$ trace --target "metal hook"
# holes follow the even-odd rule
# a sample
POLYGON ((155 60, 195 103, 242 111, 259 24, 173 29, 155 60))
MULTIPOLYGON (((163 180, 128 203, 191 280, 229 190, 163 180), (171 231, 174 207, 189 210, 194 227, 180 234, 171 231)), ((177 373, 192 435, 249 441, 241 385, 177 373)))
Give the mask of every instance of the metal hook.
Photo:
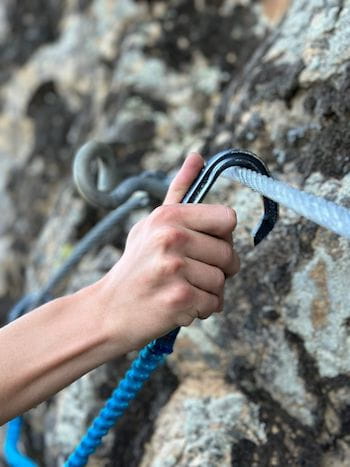
MULTIPOLYGON (((181 203, 200 203, 215 181, 224 170, 230 167, 236 166, 246 168, 267 176, 271 176, 267 168, 260 158, 251 152, 235 149, 230 149, 221 152, 212 157, 206 164, 184 197, 181 203)), ((255 246, 261 242, 269 233, 272 230, 278 219, 278 204, 263 196, 264 214, 255 230, 254 241, 255 246)))
POLYGON ((122 182, 116 187, 117 179, 117 169, 115 157, 109 146, 103 143, 93 141, 87 143, 79 149, 75 157, 73 165, 73 177, 78 190, 87 202, 97 207, 101 207, 109 209, 114 209, 126 201, 134 192, 139 190, 147 192, 153 198, 159 200, 163 200, 167 191, 169 183, 168 177, 160 171, 156 172, 147 171, 137 176, 133 176, 128 178, 122 182), (92 162, 97 160, 98 164, 98 181, 96 187, 95 178, 91 170, 91 166, 92 162))
POLYGON ((73 166, 73 177, 77 188, 80 193, 90 204, 107 208, 111 208, 111 202, 108 190, 115 186, 117 170, 115 158, 109 146, 100 142, 90 141, 81 147, 75 156, 73 166), (94 176, 91 170, 91 166, 92 162, 97 160, 98 164, 98 177, 97 188, 95 181, 94 176))

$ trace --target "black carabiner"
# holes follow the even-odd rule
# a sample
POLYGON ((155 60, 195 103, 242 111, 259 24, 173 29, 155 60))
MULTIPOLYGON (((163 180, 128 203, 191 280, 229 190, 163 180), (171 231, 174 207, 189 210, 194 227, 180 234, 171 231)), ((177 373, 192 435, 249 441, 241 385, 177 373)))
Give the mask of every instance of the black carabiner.
MULTIPOLYGON (((246 168, 254 171, 266 176, 271 177, 270 173, 264 163, 254 154, 247 151, 236 149, 227 149, 213 156, 205 165, 194 182, 191 186, 182 200, 182 204, 193 203, 200 203, 221 173, 227 168, 235 166, 246 168)), ((259 244, 269 233, 275 225, 278 219, 278 204, 266 197, 263 197, 264 213, 262 219, 255 230, 254 241, 255 246, 259 244)))

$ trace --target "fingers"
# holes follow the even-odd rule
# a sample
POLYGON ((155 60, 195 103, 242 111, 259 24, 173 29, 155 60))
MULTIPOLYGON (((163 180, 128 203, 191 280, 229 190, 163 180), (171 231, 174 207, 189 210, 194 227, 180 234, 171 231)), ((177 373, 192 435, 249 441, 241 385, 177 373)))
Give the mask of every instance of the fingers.
POLYGON ((200 233, 195 233, 189 232, 190 239, 184 246, 184 252, 186 256, 201 263, 219 268, 226 277, 234 275, 238 272, 240 264, 238 254, 234 249, 231 242, 230 243, 224 240, 213 237, 200 233))
POLYGON ((229 238, 236 226, 236 215, 234 210, 229 207, 221 205, 197 204, 177 204, 170 206, 160 206, 153 211, 150 222, 153 223, 155 228, 161 225, 167 225, 182 226, 190 230, 201 232, 218 237, 229 238))
POLYGON ((169 289, 166 296, 166 304, 165 308, 174 308, 178 317, 177 325, 182 326, 188 326, 195 318, 206 319, 213 313, 217 313, 223 310, 224 295, 225 275, 218 267, 208 265, 192 259, 187 258, 183 261, 178 261, 178 257, 169 257, 161 269, 162 279, 158 286, 166 284, 171 274, 176 274, 176 280, 172 282, 173 286, 169 289))
POLYGON ((146 221, 151 224, 147 226, 152 233, 152 248, 154 252, 158 251, 162 255, 169 253, 174 256, 193 259, 221 269, 226 276, 231 276, 239 270, 239 259, 232 245, 232 229, 235 224, 235 218, 231 209, 220 206, 186 206, 176 205, 174 206, 164 206, 150 218, 146 221), (208 232, 193 230, 193 226, 208 232), (203 216, 198 215, 198 207, 200 212, 203 212, 203 216), (179 216, 180 211, 186 215, 179 216), (185 208, 196 208, 194 209, 183 209, 185 208))
POLYGON ((220 297, 197 288, 195 292, 195 299, 196 307, 195 309, 196 313, 196 317, 203 320, 208 318, 212 313, 216 312, 216 313, 221 311, 220 305, 222 305, 220 297))
POLYGON ((190 153, 188 157, 185 160, 181 168, 170 185, 169 189, 166 196, 163 204, 171 204, 180 203, 182 199, 186 193, 188 189, 200 171, 204 164, 204 161, 200 154, 196 153, 190 153))
POLYGON ((194 303, 193 308, 196 313, 196 317, 203 319, 207 319, 213 312, 217 313, 223 310, 224 296, 225 275, 219 268, 207 265, 194 260, 187 260, 186 271, 185 273, 187 281, 194 287, 194 303))
POLYGON ((185 275, 187 280, 191 284, 195 287, 212 294, 219 296, 221 296, 224 287, 225 281, 225 275, 222 270, 214 266, 207 265, 195 260, 190 259, 186 259, 185 275))
POLYGON ((220 205, 203 205, 179 204, 204 165, 202 157, 196 153, 192 153, 187 158, 171 184, 162 206, 154 211, 147 222, 150 231, 157 232, 154 236, 154 250, 167 259, 161 266, 162 273, 159 280, 159 284, 167 284, 172 275, 176 284, 181 284, 167 294, 169 306, 178 310, 180 326, 189 324, 196 318, 205 319, 215 312, 221 311, 223 304, 223 295, 226 276, 231 276, 238 272, 240 265, 239 258, 233 247, 232 233, 236 226, 236 214, 231 208, 220 205))
POLYGON ((197 318, 201 319, 205 319, 209 317, 212 313, 221 311, 223 301, 221 295, 219 298, 217 295, 209 293, 198 288, 192 287, 191 286, 190 293, 187 295, 191 297, 191 301, 187 300, 186 304, 184 303, 179 309, 177 323, 175 323, 179 326, 188 326, 197 318))

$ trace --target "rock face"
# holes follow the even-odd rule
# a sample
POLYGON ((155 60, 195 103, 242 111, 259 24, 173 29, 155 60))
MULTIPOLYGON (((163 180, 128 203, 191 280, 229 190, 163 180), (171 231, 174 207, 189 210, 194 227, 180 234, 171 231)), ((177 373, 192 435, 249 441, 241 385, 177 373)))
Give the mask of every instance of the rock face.
MULTIPOLYGON (((350 0, 255 1, 251 0, 201 1, 66 0, 62 2, 38 2, 6 0, 0 6, 0 46, 3 69, 0 74, 0 194, 3 215, 0 227, 0 311, 4 320, 5 310, 24 292, 39 289, 51 271, 65 260, 76 243, 105 213, 85 206, 73 189, 69 171, 75 148, 90 138, 110 143, 120 167, 120 179, 144 169, 176 170, 187 150, 200 150, 206 157, 232 145, 257 152, 281 180, 350 207, 350 141, 348 125, 350 110, 350 0)), ((143 389, 139 398, 91 460, 91 465, 159 467, 168 466, 347 466, 350 458, 350 311, 348 305, 349 242, 282 208, 280 221, 270 236, 254 250, 249 230, 257 220, 261 209, 259 197, 248 189, 219 180, 209 198, 236 207, 239 223, 234 239, 242 261, 240 274, 227 282, 224 313, 181 330, 173 356, 143 389)), ((92 372, 28 414, 25 445, 31 456, 46 467, 61 465, 135 355, 129 355, 92 372)), ((127 228, 120 228, 109 245, 92 250, 57 293, 67 293, 97 279, 119 258, 127 228)))

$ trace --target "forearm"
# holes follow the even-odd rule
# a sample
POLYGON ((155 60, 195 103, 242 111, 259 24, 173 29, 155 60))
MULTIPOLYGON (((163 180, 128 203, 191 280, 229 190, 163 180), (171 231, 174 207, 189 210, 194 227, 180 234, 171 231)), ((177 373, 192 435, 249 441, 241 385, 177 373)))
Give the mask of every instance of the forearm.
POLYGON ((128 351, 128 346, 121 331, 119 340, 116 336, 111 340, 106 317, 106 311, 98 299, 98 285, 95 284, 72 295, 55 300, 33 311, 12 323, 0 329, 0 424, 34 406, 46 399, 90 370, 110 359, 128 351))

